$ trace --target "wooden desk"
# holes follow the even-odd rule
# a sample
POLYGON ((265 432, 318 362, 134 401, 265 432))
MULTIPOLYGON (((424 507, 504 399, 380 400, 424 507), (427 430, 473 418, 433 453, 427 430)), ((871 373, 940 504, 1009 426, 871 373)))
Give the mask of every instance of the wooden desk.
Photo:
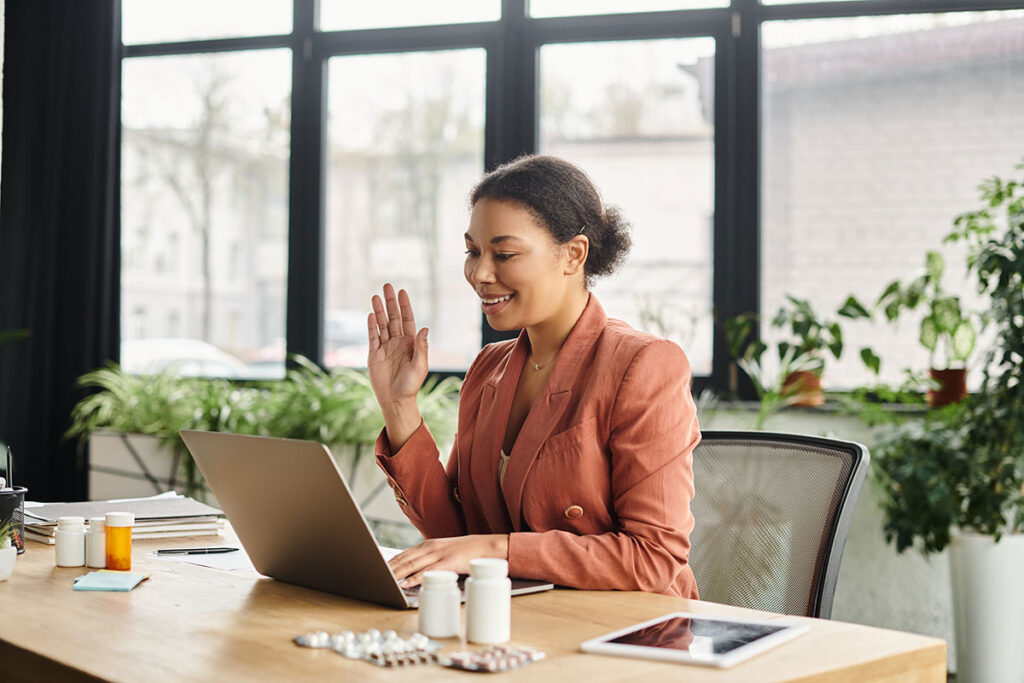
MULTIPOLYGON (((0 583, 0 679, 7 681, 103 680, 123 681, 358 680, 406 681, 437 680, 483 681, 480 675, 425 665, 411 669, 383 669, 327 651, 299 648, 291 642, 295 635, 321 629, 331 632, 377 628, 409 633, 416 629, 418 613, 375 606, 268 579, 144 557, 155 547, 202 545, 209 539, 192 541, 135 541, 133 567, 153 576, 130 593, 72 592, 72 579, 88 569, 53 567, 53 548, 32 542, 18 559, 11 579, 0 583)), ((793 641, 728 670, 583 654, 577 650, 581 641, 667 612, 686 610, 709 614, 787 618, 717 604, 642 593, 559 590, 513 598, 512 642, 538 647, 548 653, 545 660, 503 675, 501 680, 600 681, 680 680, 713 682, 767 680, 876 681, 946 681, 946 643, 939 639, 831 621, 799 618, 811 624, 811 630, 793 641)), ((464 647, 456 639, 448 647, 464 647)))

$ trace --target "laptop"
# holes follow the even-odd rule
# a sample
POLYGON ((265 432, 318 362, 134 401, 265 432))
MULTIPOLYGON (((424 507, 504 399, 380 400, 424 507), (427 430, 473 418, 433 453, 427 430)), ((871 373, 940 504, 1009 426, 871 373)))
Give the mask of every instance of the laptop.
MULTIPOLYGON (((418 588, 402 590, 388 565, 386 551, 379 546, 328 448, 319 442, 189 430, 179 432, 257 571, 275 579, 360 600, 398 608, 418 607, 418 588)), ((552 583, 512 579, 513 596, 553 589, 552 583)))

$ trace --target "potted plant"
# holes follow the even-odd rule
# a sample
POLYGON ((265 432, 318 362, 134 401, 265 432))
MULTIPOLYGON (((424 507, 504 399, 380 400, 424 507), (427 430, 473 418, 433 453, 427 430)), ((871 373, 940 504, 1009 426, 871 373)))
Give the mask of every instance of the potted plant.
MULTIPOLYGON (((945 260, 939 251, 930 250, 926 253, 924 269, 908 282, 893 281, 883 290, 874 307, 881 310, 890 323, 894 323, 905 313, 923 308, 924 314, 920 321, 919 341, 929 352, 929 384, 926 397, 930 406, 939 407, 960 401, 967 395, 966 382, 967 370, 965 365, 976 346, 977 332, 969 314, 963 311, 959 297, 948 293, 942 288, 942 279, 945 269, 945 260)), ((872 317, 865 310, 863 317, 872 317)))
MULTIPOLYGON (((839 360, 843 349, 843 337, 838 321, 821 316, 815 311, 808 300, 786 295, 788 305, 781 306, 771 321, 771 328, 783 331, 782 337, 775 343, 778 359, 778 372, 773 374, 763 356, 768 347, 755 333, 759 317, 749 312, 725 321, 726 342, 736 365, 746 373, 753 383, 762 404, 758 424, 762 424, 767 416, 783 405, 818 406, 824 404, 824 394, 821 388, 821 376, 824 370, 826 352, 839 360)), ((735 376, 730 380, 734 388, 736 383, 735 376)))
POLYGON ((996 329, 996 341, 988 356, 981 390, 959 406, 951 406, 903 426, 887 444, 876 450, 876 472, 880 478, 886 535, 901 551, 916 544, 927 554, 949 547, 957 641, 958 681, 1024 680, 1024 659, 1019 648, 1024 639, 1024 625, 1019 614, 1024 602, 1024 582, 1020 581, 1020 569, 1024 564, 1024 180, 1005 181, 994 177, 980 186, 984 208, 958 216, 953 240, 965 239, 970 242, 969 270, 977 276, 980 291, 990 298, 985 320, 996 329))

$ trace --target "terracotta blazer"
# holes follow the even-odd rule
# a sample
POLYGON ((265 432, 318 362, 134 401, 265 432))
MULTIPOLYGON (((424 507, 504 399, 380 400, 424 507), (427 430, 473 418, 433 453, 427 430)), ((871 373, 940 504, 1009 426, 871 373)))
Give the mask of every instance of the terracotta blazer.
POLYGON ((546 383, 529 412, 509 458, 502 488, 498 480, 499 455, 517 381, 530 347, 526 337, 485 346, 467 372, 460 396, 458 431, 445 469, 429 430, 424 425, 393 455, 384 432, 377 441, 376 456, 407 516, 426 538, 493 533, 509 534, 509 575, 584 589, 640 590, 696 598, 698 592, 687 560, 694 521, 689 507, 693 495, 692 452, 701 437, 690 389, 691 372, 686 357, 676 344, 635 330, 620 321, 608 319, 594 295, 561 349, 546 383))

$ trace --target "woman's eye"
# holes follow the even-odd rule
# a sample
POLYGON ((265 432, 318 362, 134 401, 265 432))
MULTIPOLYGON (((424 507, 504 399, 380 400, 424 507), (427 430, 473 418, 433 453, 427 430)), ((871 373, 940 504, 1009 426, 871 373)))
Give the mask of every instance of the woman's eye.
POLYGON ((474 258, 479 256, 479 252, 476 251, 471 249, 466 249, 465 254, 469 257, 470 257, 474 258))
POLYGON ((502 253, 495 254, 495 259, 499 261, 507 261, 512 258, 516 254, 502 253))

